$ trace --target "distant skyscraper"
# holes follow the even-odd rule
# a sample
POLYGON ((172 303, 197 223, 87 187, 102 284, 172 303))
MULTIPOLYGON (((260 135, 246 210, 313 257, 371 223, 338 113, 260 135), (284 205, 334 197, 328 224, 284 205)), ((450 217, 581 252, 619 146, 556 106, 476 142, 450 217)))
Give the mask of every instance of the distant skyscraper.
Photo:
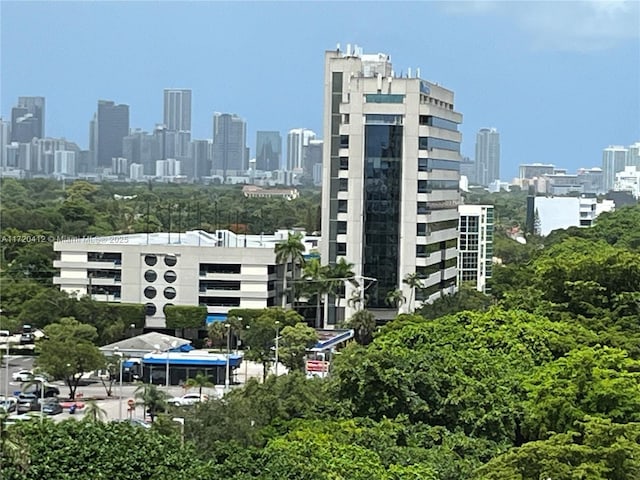
POLYGON ((0 167, 7 167, 7 155, 6 148, 10 143, 10 122, 3 120, 0 116, 0 167))
POLYGON ((322 164, 323 148, 324 141, 320 139, 311 139, 305 148, 303 166, 303 173, 306 179, 313 179, 315 165, 322 164))
POLYGON ((234 175, 240 172, 244 172, 248 166, 248 150, 246 146, 246 124, 244 120, 235 114, 221 113, 215 112, 213 118, 213 153, 212 157, 213 163, 212 170, 225 178, 229 175, 234 175))
POLYGON ((603 186, 606 192, 607 192, 613 189, 615 182, 615 174, 624 170, 627 163, 628 149, 622 146, 609 146, 603 150, 602 164, 603 178, 603 186))
POLYGON ((305 149, 309 145, 309 141, 316 138, 315 132, 302 128, 289 130, 287 141, 287 157, 286 170, 291 171, 296 170, 302 172, 304 167, 305 149))
POLYGON ((636 142, 628 147, 626 166, 634 166, 640 168, 640 142, 636 142))
POLYGON ((192 91, 189 89, 164 89, 164 123, 168 129, 176 132, 183 131, 191 132, 191 105, 192 91))
POLYGON ((97 113, 92 122, 93 132, 92 145, 95 150, 95 158, 97 168, 111 168, 112 164, 112 158, 123 157, 123 139, 129 135, 129 105, 117 105, 112 101, 99 100, 97 113))
POLYGON ((256 170, 265 171, 274 171, 281 168, 282 146, 282 139, 280 133, 276 131, 258 131, 256 138, 256 170))
POLYGON ((477 168, 477 181, 480 185, 487 186, 491 183, 500 178, 500 140, 498 131, 494 128, 483 128, 478 133, 476 139, 476 156, 475 161, 477 168))
MULTIPOLYGON (((211 165, 209 141, 207 140, 195 140, 191 142, 191 155, 193 172, 191 172, 192 178, 200 179, 211 175, 211 165)), ((185 175, 189 176, 189 172, 184 172, 185 175)))
POLYGON ((11 122, 11 142, 28 143, 34 138, 43 138, 45 134, 45 97, 19 97, 17 106, 12 109, 11 122))
POLYGON ((192 92, 188 89, 164 89, 164 124, 168 131, 172 132, 173 136, 171 139, 174 144, 173 148, 175 157, 185 158, 189 156, 189 144, 191 140, 191 106, 192 92))

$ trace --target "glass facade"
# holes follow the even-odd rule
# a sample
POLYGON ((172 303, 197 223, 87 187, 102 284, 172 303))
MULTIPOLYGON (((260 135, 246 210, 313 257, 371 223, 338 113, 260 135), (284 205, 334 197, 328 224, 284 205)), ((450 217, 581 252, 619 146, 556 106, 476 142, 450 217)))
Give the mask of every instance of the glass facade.
POLYGON ((368 103, 403 103, 404 99, 404 94, 365 94, 365 101, 368 103))
POLYGON ((432 137, 419 137, 419 149, 424 150, 435 149, 433 148, 452 151, 460 152, 460 143, 458 142, 443 139, 432 137))
POLYGON ((452 131, 458 131, 458 124, 455 122, 437 117, 428 115, 421 115, 419 118, 420 125, 434 126, 435 127, 445 129, 452 131))
POLYGON ((456 161, 449 160, 418 158, 418 171, 427 172, 435 169, 438 170, 443 170, 460 171, 460 162, 456 161))
POLYGON ((366 125, 365 130, 365 151, 364 162, 365 166, 364 219, 364 246, 363 275, 377 279, 376 287, 370 294, 368 305, 373 308, 388 308, 385 299, 388 292, 396 289, 398 284, 399 227, 401 190, 403 126, 393 125, 366 125))

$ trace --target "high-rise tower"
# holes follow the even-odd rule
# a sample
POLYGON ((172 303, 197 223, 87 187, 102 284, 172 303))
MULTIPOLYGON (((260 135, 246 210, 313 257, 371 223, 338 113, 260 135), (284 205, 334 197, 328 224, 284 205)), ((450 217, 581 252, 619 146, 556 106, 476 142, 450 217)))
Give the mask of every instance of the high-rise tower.
POLYGON ((603 150, 602 164, 603 178, 603 185, 605 192, 607 192, 613 189, 615 182, 615 174, 624 171, 628 158, 628 149, 622 146, 609 146, 603 150))
POLYGON ((191 105, 192 91, 189 89, 164 89, 164 123, 168 130, 179 132, 180 131, 191 131, 191 105))
POLYGON ((282 143, 282 139, 279 131, 257 131, 256 138, 256 170, 265 171, 273 171, 281 169, 282 143))
POLYGON ((96 168, 111 168, 112 164, 112 158, 116 158, 123 157, 123 139, 129 135, 129 106, 124 104, 116 105, 113 101, 99 100, 97 112, 91 123, 90 141, 91 147, 94 152, 95 164, 96 168))
POLYGON ((216 174, 221 175, 226 179, 227 175, 234 175, 239 172, 244 172, 248 166, 248 150, 246 146, 246 124, 244 120, 235 114, 221 113, 215 112, 213 118, 213 170, 216 174))
MULTIPOLYGON (((396 76, 387 54, 363 55, 358 49, 352 54, 349 48, 345 54, 339 50, 325 52, 325 64, 322 239, 322 263, 334 264, 341 258, 354 265, 355 277, 345 285, 345 296, 359 298, 380 318, 392 318, 398 310, 391 308, 386 300, 389 293, 399 289, 408 301, 399 308, 405 312, 424 302, 430 302, 455 289, 457 273, 457 253, 460 149, 461 135, 457 129, 463 116, 454 110, 454 96, 452 91, 410 75, 396 76), (412 288, 403 281, 417 273, 422 288, 412 288)), ((331 304, 327 323, 350 317, 362 304, 342 301, 339 309, 331 304)))
POLYGON ((19 97, 17 105, 12 109, 11 118, 11 142, 28 143, 34 138, 44 138, 45 134, 45 97, 19 97))
POLYGON ((498 131, 494 128, 483 128, 477 133, 476 140, 476 155, 475 160, 477 171, 477 181, 480 185, 487 186, 500 178, 500 139, 498 131))
POLYGON ((287 159, 286 170, 302 172, 304 168, 305 154, 310 141, 316 138, 315 132, 302 128, 289 130, 287 138, 287 159))
POLYGON ((176 157, 184 159, 190 156, 189 150, 191 139, 191 105, 192 93, 190 89, 164 89, 164 124, 170 135, 172 141, 174 145, 173 149, 176 157))

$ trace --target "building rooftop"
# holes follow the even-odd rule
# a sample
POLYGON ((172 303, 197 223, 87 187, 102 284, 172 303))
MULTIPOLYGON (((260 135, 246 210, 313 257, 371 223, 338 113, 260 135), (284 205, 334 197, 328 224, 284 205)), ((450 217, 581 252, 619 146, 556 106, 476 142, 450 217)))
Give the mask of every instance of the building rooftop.
MULTIPOLYGON (((201 230, 193 230, 184 232, 165 232, 143 233, 97 237, 70 237, 56 242, 57 246, 67 243, 78 243, 102 245, 176 245, 208 247, 221 247, 232 248, 236 247, 249 248, 271 248, 288 237, 289 230, 280 230, 272 234, 264 234, 256 235, 235 233, 229 230, 218 230, 214 232, 208 232, 201 230)), ((306 234, 303 230, 303 243, 307 244, 307 248, 316 248, 320 237, 306 234)))

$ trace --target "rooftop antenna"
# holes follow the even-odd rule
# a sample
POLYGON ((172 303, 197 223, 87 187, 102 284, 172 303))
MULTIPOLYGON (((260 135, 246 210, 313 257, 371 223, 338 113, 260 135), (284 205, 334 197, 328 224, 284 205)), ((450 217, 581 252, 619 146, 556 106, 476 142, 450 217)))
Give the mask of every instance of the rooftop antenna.
POLYGON ((411 69, 409 66, 407 73, 407 78, 411 78, 411 69))
POLYGON ((349 42, 347 45, 346 55, 349 56, 351 55, 351 45, 349 42))
POLYGON ((419 66, 416 70, 416 78, 421 78, 420 75, 420 70, 419 66))

